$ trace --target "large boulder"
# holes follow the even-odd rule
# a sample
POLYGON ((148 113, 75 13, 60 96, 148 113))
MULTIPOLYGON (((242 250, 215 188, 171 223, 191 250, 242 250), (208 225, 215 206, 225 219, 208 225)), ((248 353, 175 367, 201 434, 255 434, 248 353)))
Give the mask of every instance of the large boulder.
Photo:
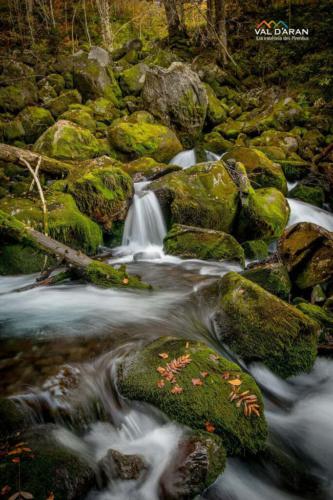
POLYGON ((118 372, 118 387, 122 395, 128 398, 149 403, 163 411, 169 418, 194 429, 213 432, 220 436, 227 451, 232 454, 258 451, 264 448, 267 432, 260 391, 252 377, 243 371, 235 364, 220 356, 216 352, 200 342, 183 340, 167 337, 162 337, 140 350, 134 355, 123 360, 118 372), (257 403, 257 413, 248 414, 246 401, 236 404, 237 395, 246 391, 257 403), (233 401, 230 400, 235 390, 236 395, 233 401))
POLYGON ((89 108, 85 106, 83 109, 79 108, 71 109, 62 114, 59 118, 62 120, 66 120, 75 123, 81 127, 89 130, 94 134, 96 130, 96 122, 92 115, 93 111, 89 108))
POLYGON ((294 307, 271 294, 258 285, 236 273, 230 272, 219 281, 219 304, 215 319, 218 333, 222 342, 226 344, 247 362, 260 361, 264 363, 273 371, 284 378, 300 373, 310 371, 316 358, 318 325, 294 307))
POLYGON ((175 127, 186 144, 192 145, 197 139, 203 128, 207 112, 208 100, 206 90, 199 78, 197 74, 192 71, 189 66, 182 63, 174 63, 167 69, 157 67, 149 69, 146 73, 146 77, 142 95, 145 107, 160 120, 166 125, 175 127))
POLYGON ((285 264, 290 273, 293 282, 301 289, 307 289, 319 284, 329 281, 333 275, 333 233, 328 231, 323 228, 312 223, 303 222, 295 225, 287 229, 279 241, 278 248, 280 257, 285 264))
POLYGON ((224 232, 177 224, 174 224, 164 240, 164 250, 167 254, 174 255, 184 258, 222 261, 223 260, 235 260, 243 264, 245 260, 244 254, 244 250, 234 237, 224 232))
POLYGON ((54 124, 54 120, 50 112, 46 109, 41 107, 33 106, 29 106, 21 111, 18 116, 24 130, 24 137, 27 143, 31 143, 35 142, 42 133, 48 128, 54 124))
POLYGON ((97 140, 88 129, 80 127, 72 122, 65 120, 60 120, 49 128, 39 137, 34 146, 34 151, 56 159, 69 160, 82 160, 96 157, 99 153, 99 144, 97 140))
POLYGON ((119 151, 128 155, 130 159, 134 159, 144 156, 149 156, 160 162, 168 162, 178 153, 182 150, 182 146, 174 132, 163 125, 144 122, 134 122, 127 120, 123 120, 111 125, 108 132, 109 139, 112 146, 119 151))
POLYGON ((169 174, 153 182, 150 186, 157 196, 166 214, 168 222, 201 227, 230 233, 236 216, 239 198, 238 188, 230 176, 223 162, 219 161, 214 163, 203 163, 187 169, 169 174))
POLYGON ((75 86, 80 92, 85 99, 95 99, 102 97, 111 100, 114 104, 118 104, 118 100, 121 96, 121 92, 112 70, 110 55, 106 50, 100 47, 92 47, 89 53, 81 51, 73 55, 73 68, 74 82, 75 86))
POLYGON ((229 158, 235 160, 244 164, 248 176, 254 188, 263 187, 274 187, 286 194, 287 192, 287 182, 282 169, 279 164, 273 162, 262 152, 256 149, 239 146, 235 146, 226 153, 223 158, 226 162, 229 158))

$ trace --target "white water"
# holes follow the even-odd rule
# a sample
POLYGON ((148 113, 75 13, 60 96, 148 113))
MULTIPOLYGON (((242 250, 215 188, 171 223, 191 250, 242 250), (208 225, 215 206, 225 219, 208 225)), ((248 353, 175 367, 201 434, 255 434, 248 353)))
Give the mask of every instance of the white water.
MULTIPOLYGON (((198 163, 195 149, 183 151, 177 154, 169 163, 173 165, 176 165, 184 169, 190 168, 198 163)), ((217 161, 222 157, 210 151, 205 151, 206 155, 206 161, 217 161)))
POLYGON ((297 223, 302 222, 311 222, 323 227, 329 231, 333 231, 333 214, 314 206, 309 204, 292 198, 287 198, 288 202, 290 206, 291 211, 290 216, 288 227, 297 223))

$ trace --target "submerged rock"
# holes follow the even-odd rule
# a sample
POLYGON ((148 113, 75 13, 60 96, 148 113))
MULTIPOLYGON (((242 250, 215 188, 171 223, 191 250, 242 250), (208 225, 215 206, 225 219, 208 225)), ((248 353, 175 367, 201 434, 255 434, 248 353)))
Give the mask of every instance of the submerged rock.
POLYGON ((208 101, 206 90, 199 78, 197 74, 192 71, 189 66, 178 62, 172 64, 167 70, 159 67, 150 68, 146 73, 146 77, 142 95, 145 107, 165 125, 175 128, 187 145, 193 145, 203 129, 207 111, 208 101))
POLYGON ((219 306, 216 316, 216 322, 221 341, 225 343, 247 362, 256 361, 261 361, 280 376, 286 377, 311 370, 315 360, 317 351, 317 345, 318 325, 294 307, 284 302, 255 283, 236 273, 230 272, 219 281, 219 289, 220 295, 219 306))
POLYGON ((252 377, 243 371, 235 364, 227 360, 202 343, 166 337, 162 337, 147 346, 132 357, 125 359, 119 369, 118 378, 118 386, 121 393, 128 398, 147 402, 154 405, 164 412, 169 418, 194 429, 203 430, 208 429, 220 436, 228 452, 232 454, 251 452, 255 453, 264 448, 267 432, 260 391, 252 377), (244 403, 237 406, 235 401, 231 401, 229 396, 233 394, 233 387, 242 392, 249 391, 258 406, 258 414, 246 415, 244 403), (175 359, 178 369, 172 373, 176 379, 174 383, 164 376, 167 364, 175 359), (161 353, 167 354, 167 359, 161 359, 161 353))
POLYGON ((223 161, 200 164, 182 171, 171 173, 154 182, 150 186, 157 196, 166 213, 168 219, 171 224, 175 223, 212 229, 227 232, 231 232, 238 206, 238 189, 229 174, 223 161))
POLYGON ((140 456, 123 454, 116 450, 110 449, 104 458, 99 461, 99 466, 102 476, 102 480, 106 485, 111 480, 117 479, 124 480, 137 480, 148 469, 144 461, 140 456))
POLYGON ((211 230, 178 224, 174 224, 164 240, 164 250, 167 254, 176 255, 183 258, 194 258, 206 260, 215 260, 219 261, 226 260, 237 260, 244 266, 244 250, 234 237, 229 234, 219 231, 211 230))

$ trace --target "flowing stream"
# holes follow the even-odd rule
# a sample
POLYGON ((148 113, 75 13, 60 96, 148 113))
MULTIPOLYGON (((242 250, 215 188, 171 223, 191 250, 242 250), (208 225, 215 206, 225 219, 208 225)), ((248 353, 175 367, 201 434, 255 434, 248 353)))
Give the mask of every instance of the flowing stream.
MULTIPOLYGON (((126 402, 119 398, 116 385, 117 366, 124 356, 141 348, 144 343, 164 335, 172 335, 204 341, 221 353, 223 349, 217 342, 211 322, 212 310, 201 294, 202 288, 230 270, 241 270, 237 264, 181 259, 164 255, 163 244, 166 228, 158 202, 148 183, 137 183, 135 187, 135 195, 126 221, 122 245, 115 252, 111 262, 116 265, 127 261, 129 272, 137 273, 154 286, 153 292, 118 290, 103 290, 87 285, 64 284, 49 288, 37 288, 18 293, 12 291, 32 281, 33 276, 0 278, 0 335, 3 347, 0 362, 2 373, 0 381, 1 391, 6 395, 17 394, 36 420, 42 419, 41 407, 52 407, 57 423, 56 437, 63 444, 75 450, 95 466, 111 448, 127 454, 140 454, 148 466, 148 473, 136 481, 110 480, 104 489, 90 492, 86 500, 159 500, 162 477, 173 458, 184 430, 148 405, 126 402), (79 434, 69 429, 64 413, 74 418, 79 406, 92 424, 79 434), (77 383, 67 389, 61 382, 65 372, 59 369, 65 365, 77 383), (92 401, 97 401, 108 418, 102 421, 92 408, 92 401)), ((282 477, 275 465, 268 460, 261 462, 236 458, 228 459, 227 471, 199 498, 210 500, 256 500, 333 499, 333 362, 319 357, 312 372, 283 381, 261 365, 251 365, 250 370, 263 391, 266 414, 270 429, 269 445, 278 450, 307 480, 299 485, 296 476, 282 477)), ((291 209, 290 224, 303 220, 309 220, 333 231, 333 215, 324 211, 296 200, 288 199, 291 209)), ((194 150, 177 155, 172 161, 186 169, 196 162, 194 150)))

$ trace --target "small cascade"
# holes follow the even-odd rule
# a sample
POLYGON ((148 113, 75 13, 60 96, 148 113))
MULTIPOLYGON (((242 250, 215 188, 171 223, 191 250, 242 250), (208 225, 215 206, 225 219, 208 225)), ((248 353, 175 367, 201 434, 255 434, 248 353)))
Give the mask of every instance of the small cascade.
MULTIPOLYGON (((195 148, 190 150, 182 151, 175 156, 170 162, 170 164, 176 165, 184 169, 190 168, 198 163, 195 148)), ((206 155, 206 160, 210 162, 213 161, 218 161, 221 157, 221 156, 209 151, 205 151, 206 155)))
POLYGON ((290 217, 288 225, 289 226, 293 225, 300 222, 310 222, 318 225, 328 230, 329 231, 333 231, 333 214, 324 210, 307 203, 301 201, 296 199, 287 198, 290 208, 290 217))
POLYGON ((162 212, 156 196, 153 191, 147 190, 148 182, 135 183, 135 193, 132 204, 129 210, 125 224, 122 242, 122 246, 129 247, 135 251, 149 247, 162 247, 164 238, 166 234, 166 228, 162 212))

